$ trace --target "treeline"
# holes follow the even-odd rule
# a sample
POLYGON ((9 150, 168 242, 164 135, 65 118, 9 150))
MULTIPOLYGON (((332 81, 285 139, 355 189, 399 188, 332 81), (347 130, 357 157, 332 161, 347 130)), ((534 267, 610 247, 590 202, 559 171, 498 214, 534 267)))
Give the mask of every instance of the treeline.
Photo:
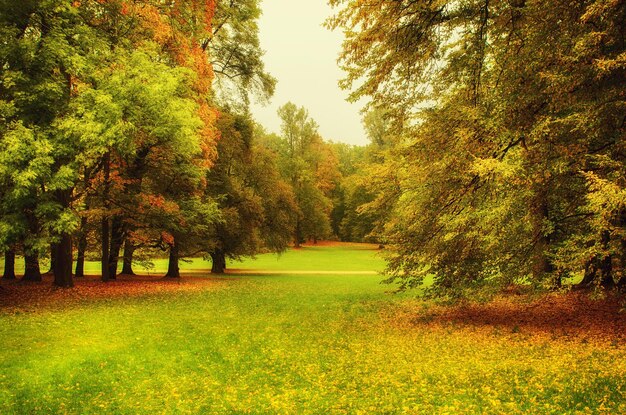
POLYGON ((534 2, 524 0, 402 1, 370 0, 355 2, 332 0, 338 11, 327 24, 347 34, 340 62, 348 73, 342 85, 352 91, 352 99, 369 98, 371 125, 378 125, 384 150, 370 168, 374 197, 361 208, 379 217, 377 231, 393 248, 388 268, 389 280, 405 288, 419 286, 426 276, 434 276, 434 293, 456 296, 480 287, 502 287, 516 282, 554 288, 567 279, 582 279, 581 285, 624 286, 626 282, 626 2, 601 0, 534 2))
POLYGON ((334 147, 322 140, 305 110, 289 103, 280 110, 284 128, 280 137, 267 134, 247 115, 250 97, 266 98, 272 95, 276 81, 264 70, 256 23, 260 13, 258 0, 227 1, 85 0, 0 1, 0 120, 0 247, 5 253, 4 278, 15 278, 15 256, 25 256, 24 280, 41 281, 40 260, 49 261, 56 286, 73 286, 73 275, 83 277, 86 258, 101 260, 102 280, 114 280, 121 260, 124 274, 133 274, 132 263, 151 258, 160 251, 169 253, 168 277, 179 277, 179 259, 188 256, 211 256, 214 272, 224 272, 227 258, 285 249, 289 244, 332 235, 331 214, 342 177, 334 147))

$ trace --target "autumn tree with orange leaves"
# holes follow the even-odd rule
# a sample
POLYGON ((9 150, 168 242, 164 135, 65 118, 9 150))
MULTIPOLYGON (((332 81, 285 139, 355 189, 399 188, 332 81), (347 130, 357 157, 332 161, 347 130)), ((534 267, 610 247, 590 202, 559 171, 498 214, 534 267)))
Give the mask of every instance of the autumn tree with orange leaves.
MULTIPOLYGON (((182 1, 169 4, 154 1, 44 1, 0 2, 0 29, 6 41, 0 51, 4 71, 0 80, 2 160, 0 176, 3 195, 2 244, 7 250, 23 249, 31 264, 37 264, 37 258, 52 242, 55 285, 72 286, 71 270, 74 233, 80 225, 79 212, 97 211, 101 219, 103 279, 110 279, 110 266, 116 258, 117 231, 111 236, 111 228, 119 228, 118 195, 129 195, 141 187, 137 171, 129 173, 125 168, 148 162, 186 166, 185 172, 164 170, 196 189, 201 188, 203 172, 215 159, 215 111, 211 103, 212 68, 207 53, 215 4, 205 1, 182 1), (86 211, 86 200, 92 200, 86 211)), ((36 268, 30 278, 41 278, 36 268)), ((196 191, 185 194, 192 198, 196 191)))

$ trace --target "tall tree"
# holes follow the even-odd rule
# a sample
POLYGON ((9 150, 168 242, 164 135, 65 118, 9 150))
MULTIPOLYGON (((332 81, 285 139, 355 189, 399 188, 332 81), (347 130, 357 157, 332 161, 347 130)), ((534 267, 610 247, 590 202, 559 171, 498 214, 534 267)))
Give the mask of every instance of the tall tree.
POLYGON ((212 262, 212 273, 224 273, 227 258, 236 259, 245 256, 252 256, 263 250, 279 252, 286 248, 291 239, 293 225, 291 218, 296 207, 291 189, 280 177, 275 156, 257 142, 252 122, 248 117, 223 111, 218 123, 221 133, 218 149, 219 157, 207 177, 209 193, 217 200, 223 221, 215 223, 212 239, 216 244, 209 252, 212 262))
POLYGON ((98 61, 98 53, 107 47, 93 28, 86 24, 74 5, 64 1, 39 2, 33 1, 24 3, 4 2, 0 3, 1 27, 5 40, 0 57, 4 69, 0 96, 4 103, 12 109, 9 120, 9 137, 18 135, 22 138, 8 151, 23 155, 11 163, 14 178, 20 175, 29 180, 13 181, 12 185, 19 189, 20 197, 30 197, 35 203, 30 222, 38 220, 55 248, 55 259, 54 280, 56 285, 66 287, 72 285, 71 271, 72 253, 71 235, 76 227, 76 221, 71 211, 72 193, 76 175, 77 156, 83 151, 85 143, 69 140, 59 131, 58 122, 68 112, 71 101, 79 92, 80 79, 93 69, 93 63, 98 61), (46 160, 33 170, 36 160, 46 160), (23 157, 30 152, 30 157, 23 157))
POLYGON ((390 279, 406 287, 419 285, 424 275, 435 274, 435 290, 456 295, 470 287, 530 280, 537 284, 558 285, 563 276, 580 272, 587 265, 598 280, 614 280, 609 264, 619 260, 623 237, 620 196, 602 202, 597 190, 608 184, 613 195, 620 195, 623 153, 620 144, 624 136, 623 95, 624 66, 619 63, 624 50, 624 3, 595 1, 574 3, 563 1, 541 4, 524 1, 497 1, 437 2, 372 0, 356 3, 337 0, 331 3, 344 6, 328 24, 332 27, 342 27, 347 35, 341 60, 348 75, 342 85, 353 89, 352 98, 370 96, 375 107, 384 108, 400 138, 384 157, 394 171, 388 181, 396 185, 382 190, 377 199, 392 201, 383 232, 396 249, 389 262, 390 279), (606 216, 600 213, 599 205, 607 207, 606 216))
POLYGON ((260 46, 257 22, 261 14, 259 0, 217 0, 215 13, 212 26, 213 30, 212 37, 205 40, 204 46, 210 53, 212 66, 216 76, 215 84, 220 100, 226 105, 243 110, 247 108, 251 97, 255 97, 265 100, 272 96, 275 90, 276 80, 269 74, 265 70, 262 58, 264 53, 260 46))
POLYGON ((295 226, 293 238, 294 244, 297 248, 307 237, 318 238, 327 236, 331 233, 330 223, 331 201, 322 189, 330 190, 334 185, 336 169, 336 159, 330 162, 329 158, 334 157, 331 152, 326 152, 326 146, 317 130, 317 124, 310 118, 306 109, 289 102, 278 109, 278 114, 282 121, 281 168, 283 176, 290 184, 293 190, 298 208, 295 218, 295 226))

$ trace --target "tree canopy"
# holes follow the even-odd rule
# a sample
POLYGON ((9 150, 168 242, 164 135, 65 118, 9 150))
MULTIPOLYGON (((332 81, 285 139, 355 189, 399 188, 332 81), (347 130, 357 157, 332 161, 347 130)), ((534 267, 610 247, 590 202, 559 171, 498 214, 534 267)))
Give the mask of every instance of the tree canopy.
POLYGON ((450 2, 368 0, 361 2, 333 1, 339 12, 327 22, 330 27, 343 30, 347 35, 340 61, 347 74, 342 85, 352 91, 352 98, 370 97, 372 109, 383 108, 392 128, 387 135, 395 142, 385 154, 378 173, 387 182, 378 187, 378 202, 388 201, 391 214, 384 223, 383 237, 395 248, 389 262, 389 279, 405 288, 419 285, 427 275, 435 275, 434 292, 457 295, 468 289, 527 281, 540 285, 558 286, 564 278, 585 273, 585 282, 606 285, 624 284, 625 247, 624 150, 625 121, 624 42, 626 7, 622 2, 590 1, 576 3, 478 0, 450 2))

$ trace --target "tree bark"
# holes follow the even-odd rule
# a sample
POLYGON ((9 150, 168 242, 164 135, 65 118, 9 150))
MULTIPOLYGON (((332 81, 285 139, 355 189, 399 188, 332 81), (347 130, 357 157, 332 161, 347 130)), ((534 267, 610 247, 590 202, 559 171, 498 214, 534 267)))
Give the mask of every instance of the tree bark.
POLYGON ((117 216, 112 219, 111 226, 111 234, 109 256, 108 260, 109 274, 109 279, 115 279, 117 274, 117 268, 119 259, 120 249, 121 249, 124 237, 123 234, 123 222, 121 217, 117 216))
MULTIPOLYGON (((607 255, 603 257, 595 256, 586 263, 584 278, 577 286, 582 288, 589 287, 595 283, 598 282, 600 286, 606 289, 613 289, 616 285, 613 276, 613 268, 612 261, 613 259, 611 255, 607 255)), ((607 248, 610 241, 610 235, 609 231, 603 231, 601 237, 601 241, 603 248, 607 248)))
POLYGON ((132 268, 133 256, 135 249, 135 247, 131 240, 127 237, 124 243, 123 262, 122 274, 127 275, 136 275, 132 268))
POLYGON ((55 246, 55 250, 54 254, 55 258, 53 273, 54 273, 54 285, 66 288, 73 287, 72 270, 72 238, 70 234, 63 233, 60 240, 55 246))
MULTIPOLYGON (((605 289, 611 289, 615 288, 615 283, 613 278, 612 255, 607 255, 599 261, 600 283, 601 287, 605 289)), ((610 233, 608 230, 602 232, 602 237, 601 237, 603 248, 608 248, 610 241, 610 233)))
POLYGON ((81 221, 81 229, 77 246, 77 255, 75 273, 75 277, 80 278, 84 277, 84 270, 85 254, 87 247, 87 218, 82 216, 81 221))
POLYGON ((101 279, 106 282, 110 280, 108 261, 109 257, 109 236, 110 230, 109 219, 106 215, 109 206, 108 205, 110 169, 110 151, 104 155, 104 178, 103 201, 105 212, 101 221, 101 279))
POLYGON ((216 274, 223 274, 226 268, 226 264, 225 255, 223 251, 218 249, 210 253, 212 261, 212 266, 211 273, 216 274))
POLYGON ((536 236, 536 239, 533 251, 532 268, 533 279, 536 281, 543 281, 547 275, 551 277, 555 286, 561 286, 560 276, 555 276, 549 275, 554 273, 554 267, 548 256, 550 250, 551 236, 545 233, 544 227, 545 221, 549 220, 549 212, 547 198, 547 193, 546 188, 538 191, 532 208, 533 216, 532 224, 533 232, 536 236))
POLYGON ((180 278, 179 261, 179 249, 178 245, 175 240, 170 246, 168 268, 168 270, 165 276, 167 278, 180 278))
POLYGON ((12 280, 16 279, 15 270, 15 249, 7 249, 5 253, 4 272, 2 278, 5 279, 12 280))
MULTIPOLYGON (((618 273, 622 276, 617 283, 618 288, 623 289, 626 285, 626 238, 621 236, 620 243, 620 251, 618 257, 619 268, 618 273)), ((626 229, 626 209, 623 209, 620 214, 620 219, 619 224, 622 229, 626 229)))
POLYGON ((50 267, 46 273, 44 274, 49 275, 53 275, 54 271, 56 258, 55 255, 56 250, 55 245, 56 244, 50 244, 50 267))
MULTIPOLYGON (((64 230, 57 236, 60 240, 53 245, 51 256, 51 262, 53 267, 54 285, 66 288, 73 287, 72 270, 72 235, 68 231, 64 230)), ((55 199, 59 202, 62 207, 66 209, 70 207, 73 189, 66 189, 64 190, 59 190, 55 192, 55 199)))
POLYGON ((600 264, 600 272, 601 278, 600 285, 605 289, 609 290, 614 289, 616 285, 612 273, 612 256, 608 255, 604 258, 603 258, 600 264))
MULTIPOLYGON (((42 281, 42 277, 39 262, 39 253, 35 250, 30 251, 33 247, 32 244, 27 244, 24 248, 25 268, 24 274, 22 280, 25 281, 33 281, 38 282, 42 281)), ((25 214, 28 228, 28 233, 32 236, 40 234, 40 224, 34 212, 34 207, 25 210, 25 214)))
POLYGON ((597 259, 593 258, 586 263, 584 276, 580 283, 576 284, 579 288, 583 288, 590 287, 593 283, 596 277, 597 273, 597 259))
POLYGON ((40 271, 39 262, 39 258, 38 253, 30 253, 26 252, 24 256, 25 258, 25 270, 24 275, 22 279, 24 281, 29 281, 38 282, 42 281, 42 276, 40 271))
POLYGON ((298 220, 295 227, 294 234, 294 247, 296 248, 300 248, 301 246, 300 242, 301 238, 301 227, 300 220, 298 220))
POLYGON ((110 279, 108 262, 109 254, 109 231, 110 233, 109 225, 109 221, 106 217, 102 219, 101 226, 101 269, 102 281, 109 281, 110 279))

